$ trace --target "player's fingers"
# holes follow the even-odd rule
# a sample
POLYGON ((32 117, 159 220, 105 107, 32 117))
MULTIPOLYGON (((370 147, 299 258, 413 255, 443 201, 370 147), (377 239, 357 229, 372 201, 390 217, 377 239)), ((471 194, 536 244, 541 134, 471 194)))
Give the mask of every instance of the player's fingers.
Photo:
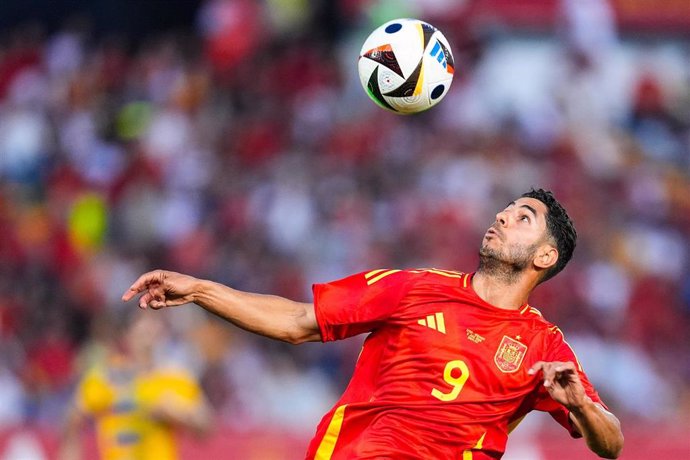
POLYGON ((555 364, 555 371, 558 373, 575 371, 575 364, 572 362, 561 362, 557 363, 553 363, 555 364))
POLYGON ((154 300, 154 295, 150 292, 146 293, 140 297, 138 304, 140 308, 145 309, 147 308, 150 303, 154 300))
POLYGON ((556 377, 556 373, 555 368, 553 365, 547 365, 543 370, 543 385, 548 388, 551 387, 556 377))
POLYGON ((550 378, 556 381, 565 377, 565 378, 574 372, 574 364, 567 362, 553 362, 551 368, 550 378))
POLYGON ((150 290, 142 295, 139 300, 139 307, 143 309, 150 308, 156 310, 160 309, 164 307, 169 306, 164 296, 157 294, 154 290, 150 290))
POLYGON ((551 362, 537 361, 528 371, 529 375, 534 375, 537 371, 541 370, 543 371, 547 369, 557 372, 562 372, 568 370, 575 370, 575 365, 571 362, 551 362))
POLYGON ((576 375, 576 371, 575 364, 571 362, 555 362, 551 363, 548 363, 547 370, 544 371, 544 387, 550 387, 555 384, 562 386, 564 382, 571 380, 573 375, 576 375))
POLYGON ((542 361, 538 361, 532 365, 532 367, 528 370, 528 374, 533 375, 540 371, 542 372, 543 384, 546 388, 550 387, 555 374, 554 373, 552 363, 542 361))
POLYGON ((557 362, 544 362, 541 367, 543 381, 543 385, 548 388, 552 387, 552 386, 560 374, 563 368, 562 365, 565 363, 557 362))
POLYGON ((150 283, 153 273, 149 272, 142 275, 124 292, 122 296, 122 300, 126 302, 130 300, 137 294, 145 290, 150 283))
POLYGON ((543 368, 546 363, 543 361, 539 361, 535 363, 534 363, 530 369, 529 368, 528 373, 529 375, 533 375, 535 374, 539 371, 543 369, 543 368))
POLYGON ((157 310, 166 307, 167 305, 165 300, 151 300, 153 301, 149 302, 149 307, 155 310, 157 310))
POLYGON ((575 383, 579 381, 579 379, 576 367, 574 363, 565 363, 556 369, 555 381, 558 385, 565 386, 575 383))
POLYGON ((123 293, 122 298, 124 302, 131 300, 134 296, 148 288, 151 283, 161 280, 161 273, 160 269, 155 271, 149 272, 143 274, 123 293))

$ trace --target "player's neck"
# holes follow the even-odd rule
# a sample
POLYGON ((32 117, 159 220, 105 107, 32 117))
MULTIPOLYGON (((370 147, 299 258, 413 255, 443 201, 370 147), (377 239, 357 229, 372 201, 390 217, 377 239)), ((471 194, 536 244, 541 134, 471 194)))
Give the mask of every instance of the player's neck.
POLYGON ((478 270, 472 278, 472 287, 479 297, 486 302, 498 308, 509 310, 516 310, 527 303, 529 295, 534 286, 527 276, 518 275, 507 278, 483 271, 478 270))

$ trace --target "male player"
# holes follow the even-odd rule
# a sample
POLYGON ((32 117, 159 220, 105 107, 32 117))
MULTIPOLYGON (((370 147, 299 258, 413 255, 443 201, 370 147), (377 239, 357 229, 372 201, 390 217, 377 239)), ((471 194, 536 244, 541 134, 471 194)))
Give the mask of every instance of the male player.
POLYGON ((588 380, 561 331, 527 303, 529 295, 537 285, 559 273, 571 258, 577 235, 570 218, 551 193, 540 189, 529 191, 500 211, 481 241, 479 267, 474 274, 432 269, 408 270, 372 270, 329 283, 314 285, 314 303, 299 303, 280 297, 242 292, 220 284, 162 270, 145 273, 122 296, 126 302, 142 291, 138 306, 156 309, 192 302, 242 328, 258 334, 296 344, 308 341, 331 341, 369 332, 348 388, 330 412, 324 416, 309 447, 306 458, 314 459, 499 459, 503 454, 509 432, 532 409, 547 411, 575 437, 584 436, 589 448, 601 457, 617 458, 622 449, 623 437, 618 419, 607 410, 588 380))

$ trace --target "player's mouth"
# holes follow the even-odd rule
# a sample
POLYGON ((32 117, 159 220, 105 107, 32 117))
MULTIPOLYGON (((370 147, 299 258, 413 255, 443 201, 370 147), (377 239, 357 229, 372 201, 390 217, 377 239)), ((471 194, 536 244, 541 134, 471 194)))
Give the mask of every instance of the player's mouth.
POLYGON ((503 238, 502 234, 501 233, 495 226, 491 226, 487 231, 485 235, 485 238, 495 237, 502 240, 503 238))

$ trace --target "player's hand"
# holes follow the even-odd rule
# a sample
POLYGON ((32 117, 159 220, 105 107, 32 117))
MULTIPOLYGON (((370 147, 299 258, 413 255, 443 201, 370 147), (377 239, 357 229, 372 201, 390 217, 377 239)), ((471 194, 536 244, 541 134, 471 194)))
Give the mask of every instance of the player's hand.
POLYGON ((153 309, 159 309, 165 307, 176 306, 193 302, 195 290, 198 280, 190 276, 174 272, 160 270, 156 270, 144 274, 139 277, 122 296, 122 300, 126 302, 130 300, 138 294, 143 293, 138 302, 139 307, 143 309, 149 307, 153 309))
POLYGON ((577 370, 576 365, 572 362, 549 362, 539 361, 528 370, 528 374, 534 375, 541 371, 543 378, 543 384, 553 399, 563 405, 570 410, 578 408, 585 404, 587 398, 584 387, 581 382, 577 370))

